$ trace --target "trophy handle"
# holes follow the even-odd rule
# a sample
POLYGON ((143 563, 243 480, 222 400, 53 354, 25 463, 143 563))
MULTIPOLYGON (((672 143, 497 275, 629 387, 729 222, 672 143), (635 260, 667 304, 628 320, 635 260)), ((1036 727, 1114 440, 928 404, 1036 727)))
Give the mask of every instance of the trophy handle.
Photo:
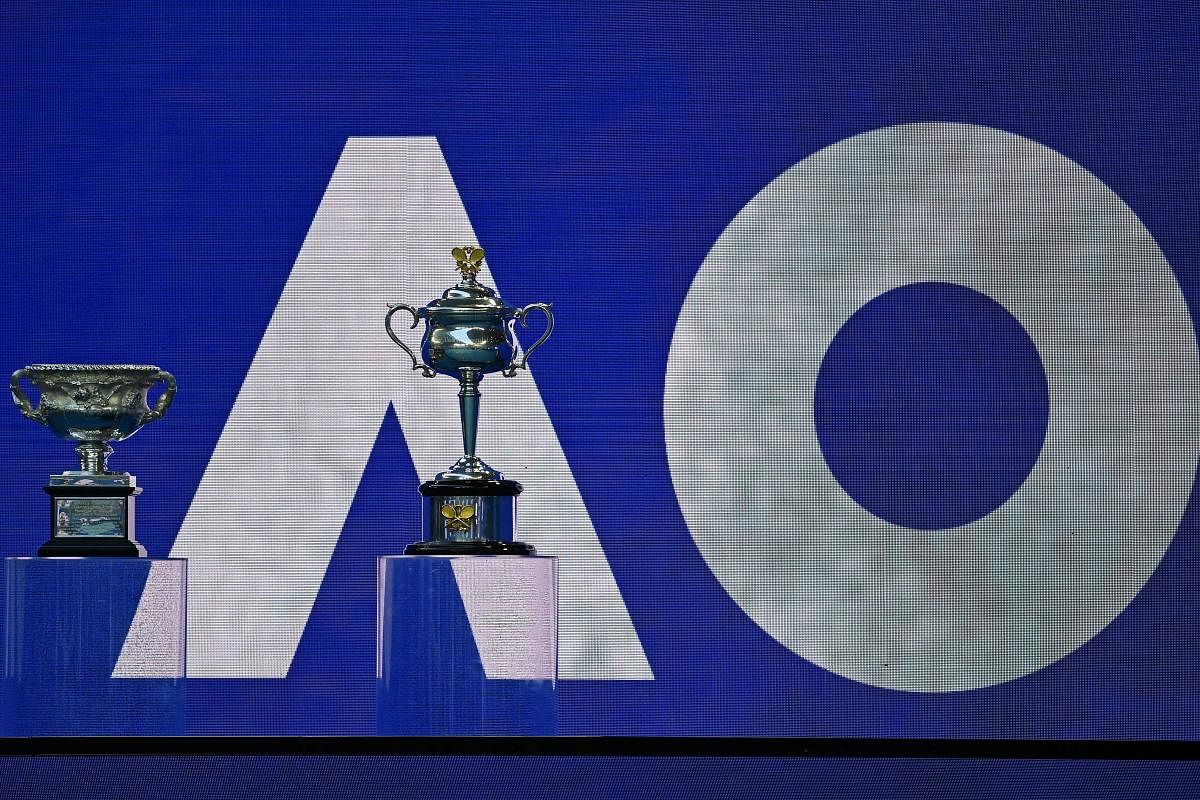
POLYGON ((35 409, 20 385, 20 379, 28 374, 26 369, 22 368, 14 372, 10 381, 10 389, 13 399, 23 416, 41 424, 46 424, 46 416, 44 411, 39 407, 35 409))
POLYGON ((154 376, 154 382, 162 381, 165 385, 164 390, 158 399, 153 410, 146 412, 139 421, 139 425, 143 425, 149 422, 162 418, 172 402, 177 390, 177 384, 175 378, 168 372, 161 370, 154 376))
MULTIPOLYGON (((554 319, 548 303, 532 303, 518 310, 514 315, 514 320, 521 322, 522 326, 528 326, 525 317, 531 310, 541 310, 547 319, 547 328, 536 342, 529 349, 524 349, 518 356, 515 352, 511 364, 501 372, 506 377, 513 377, 517 369, 525 369, 528 358, 538 347, 542 345, 551 334, 554 328, 554 319)), ((514 334, 513 338, 517 345, 516 349, 520 347, 514 334)))
POLYGON ((410 329, 416 328, 421 318, 423 309, 419 310, 405 304, 389 305, 389 310, 385 317, 385 329, 390 338, 410 356, 413 370, 419 370, 426 377, 434 377, 436 373, 430 367, 419 360, 414 353, 395 333, 390 325, 390 321, 393 314, 400 310, 404 310, 410 313, 414 319, 410 329))

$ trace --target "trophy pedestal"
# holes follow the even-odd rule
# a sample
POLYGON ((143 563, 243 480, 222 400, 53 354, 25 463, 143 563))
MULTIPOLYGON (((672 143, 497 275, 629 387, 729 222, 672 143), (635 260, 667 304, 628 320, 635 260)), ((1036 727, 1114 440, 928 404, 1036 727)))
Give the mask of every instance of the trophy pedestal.
POLYGON ((377 634, 378 733, 390 735, 552 735, 556 732, 557 598, 557 559, 552 557, 489 555, 404 555, 379 558, 377 634))
POLYGON ((37 550, 40 557, 85 557, 98 556, 145 557, 145 549, 135 541, 135 499, 141 492, 134 477, 126 473, 93 473, 81 471, 52 475, 49 484, 44 489, 50 497, 51 513, 51 538, 37 550))
POLYGON ((534 547, 514 540, 516 498, 522 491, 522 485, 514 481, 501 479, 467 480, 453 479, 437 479, 420 484, 419 490, 422 496, 422 540, 405 548, 405 555, 508 555, 531 556, 535 554, 534 547))
POLYGON ((138 735, 184 735, 186 710, 185 675, 186 559, 98 558, 6 558, 6 591, 3 732, 11 736, 138 735))

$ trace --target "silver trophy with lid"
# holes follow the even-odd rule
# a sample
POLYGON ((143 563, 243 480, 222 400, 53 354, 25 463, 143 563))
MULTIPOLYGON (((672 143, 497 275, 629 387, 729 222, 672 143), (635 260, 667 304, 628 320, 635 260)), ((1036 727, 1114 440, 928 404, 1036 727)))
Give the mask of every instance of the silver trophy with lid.
POLYGON ((14 402, 24 416, 47 427, 60 438, 75 442, 81 468, 52 475, 45 489, 51 500, 51 539, 39 549, 38 556, 146 556, 145 550, 135 539, 134 499, 142 491, 133 475, 109 471, 106 460, 113 451, 109 443, 130 437, 146 424, 163 417, 177 390, 174 377, 153 365, 36 364, 15 371, 9 385, 14 402), (36 408, 20 384, 24 378, 41 392, 36 408), (158 383, 165 385, 152 410, 147 404, 148 392, 158 383))
POLYGON ((524 488, 484 462, 475 454, 480 395, 479 386, 484 376, 493 373, 512 378, 518 370, 526 368, 528 357, 549 338, 555 321, 547 303, 535 303, 519 308, 509 307, 493 290, 475 280, 484 258, 484 249, 467 245, 451 250, 462 280, 420 309, 406 304, 389 304, 384 326, 390 338, 410 356, 413 369, 430 378, 441 373, 459 381, 459 402, 464 454, 449 468, 418 488, 424 498, 423 541, 410 545, 405 552, 410 555, 535 554, 532 546, 513 540, 515 499, 524 488), (513 330, 516 323, 527 325, 527 316, 536 309, 546 316, 546 331, 527 349, 522 348, 513 330), (392 328, 392 318, 401 311, 411 316, 410 330, 426 321, 420 345, 420 359, 392 328))

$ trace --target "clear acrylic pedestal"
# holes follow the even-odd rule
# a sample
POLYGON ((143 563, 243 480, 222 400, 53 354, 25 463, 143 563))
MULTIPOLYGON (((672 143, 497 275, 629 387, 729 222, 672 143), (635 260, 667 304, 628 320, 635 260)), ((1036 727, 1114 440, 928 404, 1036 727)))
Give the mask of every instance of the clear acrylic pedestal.
POLYGON ((186 560, 113 557, 5 559, 5 647, 2 719, 5 736, 139 735, 184 735, 186 718, 185 659, 186 595, 186 560))
POLYGON ((557 558, 530 556, 462 556, 406 555, 379 558, 377 637, 377 731, 386 735, 554 735, 557 727, 557 558))

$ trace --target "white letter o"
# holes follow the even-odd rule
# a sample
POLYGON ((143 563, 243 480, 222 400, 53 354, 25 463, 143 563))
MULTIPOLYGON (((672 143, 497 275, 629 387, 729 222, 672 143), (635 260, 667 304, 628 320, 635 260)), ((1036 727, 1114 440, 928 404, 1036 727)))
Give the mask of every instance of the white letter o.
POLYGON ((1121 199, 1094 176, 1058 152, 1005 131, 963 124, 923 123, 876 130, 838 142, 788 169, 748 203, 719 237, 693 280, 672 340, 664 396, 665 438, 675 491, 695 543, 723 588, 764 631, 801 657, 844 677, 882 688, 928 692, 973 689, 1015 679, 1059 660, 1091 639, 1124 609, 1147 581, 1171 541, 1192 490, 1200 444, 1196 402, 1200 371, 1191 319, 1175 276, 1148 231, 1121 199), (891 289, 924 280, 965 285, 999 302, 1024 326, 1038 350, 1048 378, 1049 414, 1043 451, 1023 484, 1004 504, 978 520, 951 530, 925 531, 901 527, 874 516, 843 491, 824 461, 813 423, 814 386, 823 355, 842 324, 864 304, 891 289))

